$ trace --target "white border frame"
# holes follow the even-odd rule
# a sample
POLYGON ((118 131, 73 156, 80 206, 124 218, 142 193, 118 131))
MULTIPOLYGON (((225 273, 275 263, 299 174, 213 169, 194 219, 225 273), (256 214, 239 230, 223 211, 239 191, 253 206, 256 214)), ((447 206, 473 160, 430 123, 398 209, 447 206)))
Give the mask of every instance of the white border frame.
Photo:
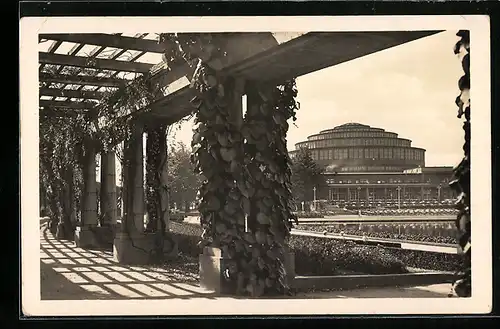
MULTIPOLYGON (((20 143, 21 148, 22 308, 24 315, 32 316, 127 315, 307 315, 374 314, 474 314, 491 312, 492 303, 491 174, 490 107, 490 25, 488 16, 477 15, 451 16, 381 16, 249 17, 24 17, 20 22, 20 143), (38 33, 78 33, 157 32, 162 26, 186 32, 210 32, 225 31, 254 32, 263 31, 284 32, 307 31, 376 31, 399 30, 470 30, 472 50, 471 77, 473 103, 471 149, 471 182, 472 238, 474 245, 472 252, 472 298, 358 299, 330 299, 244 300, 225 298, 210 300, 205 298, 157 300, 81 300, 41 301, 40 296, 39 208, 38 145, 39 122, 38 111, 38 33)), ((455 124, 460 125, 461 121, 457 119, 455 124)), ((454 47, 450 44, 450 53, 454 47)))

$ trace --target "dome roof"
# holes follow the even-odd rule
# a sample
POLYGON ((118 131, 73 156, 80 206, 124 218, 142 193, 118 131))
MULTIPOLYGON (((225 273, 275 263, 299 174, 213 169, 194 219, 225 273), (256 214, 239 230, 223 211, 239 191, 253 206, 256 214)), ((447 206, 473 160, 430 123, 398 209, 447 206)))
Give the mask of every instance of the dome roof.
POLYGON ((399 171, 425 165, 425 150, 411 145, 412 140, 399 137, 397 133, 355 122, 348 122, 307 137, 307 140, 295 144, 296 150, 305 147, 309 149, 314 160, 323 165, 330 166, 334 165, 341 171, 371 171, 375 172, 386 171, 399 171))
POLYGON ((368 125, 355 122, 350 122, 348 123, 342 124, 333 128, 328 129, 320 131, 317 135, 318 135, 335 132, 356 131, 372 131, 385 132, 385 129, 372 127, 368 125))
POLYGON ((366 125, 358 123, 350 122, 352 123, 346 123, 335 127, 332 129, 338 130, 336 129, 341 129, 348 128, 346 129, 353 128, 372 128, 368 125, 366 125))

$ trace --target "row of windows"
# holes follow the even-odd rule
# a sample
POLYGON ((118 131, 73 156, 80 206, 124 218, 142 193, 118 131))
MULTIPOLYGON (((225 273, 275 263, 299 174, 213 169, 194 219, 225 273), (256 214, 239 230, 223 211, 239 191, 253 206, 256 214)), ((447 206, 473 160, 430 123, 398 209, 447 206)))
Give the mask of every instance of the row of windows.
POLYGON ((309 140, 318 140, 336 138, 348 138, 367 137, 371 138, 378 137, 383 137, 396 138, 398 134, 385 132, 369 131, 364 132, 362 131, 351 131, 349 132, 339 132, 323 134, 311 136, 310 135, 309 140))
POLYGON ((349 149, 346 148, 342 149, 310 150, 313 160, 326 160, 349 159, 392 159, 415 160, 424 160, 424 151, 419 149, 401 148, 364 148, 366 149, 358 148, 351 148, 349 149))
POLYGON ((303 142, 298 144, 297 147, 301 147, 305 146, 311 148, 316 148, 336 146, 369 146, 373 145, 388 146, 395 146, 410 147, 412 142, 408 140, 387 138, 380 138, 366 139, 356 138, 354 139, 333 139, 313 141, 303 142))
POLYGON ((388 166, 347 166, 345 167, 341 167, 340 170, 342 172, 357 172, 370 171, 374 172, 383 171, 400 171, 400 167, 388 166))
POLYGON ((404 179, 399 178, 395 179, 391 178, 387 180, 376 180, 358 179, 354 180, 354 179, 347 180, 331 179, 327 179, 327 183, 330 184, 383 184, 388 183, 392 184, 401 183, 431 183, 431 179, 424 182, 421 180, 417 178, 402 178, 404 179))

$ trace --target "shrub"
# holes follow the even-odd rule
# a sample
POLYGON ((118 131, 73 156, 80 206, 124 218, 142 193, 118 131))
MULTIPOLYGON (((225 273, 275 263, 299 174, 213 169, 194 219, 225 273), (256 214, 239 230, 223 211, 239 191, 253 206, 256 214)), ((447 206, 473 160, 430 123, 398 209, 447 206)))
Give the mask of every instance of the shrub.
POLYGON ((179 251, 183 254, 187 256, 195 257, 197 258, 201 251, 197 244, 201 241, 202 228, 200 226, 193 224, 172 222, 171 221, 170 226, 171 232, 173 239, 177 242, 179 251))
MULTIPOLYGON (((302 275, 331 275, 343 273, 347 270, 355 272, 376 274, 393 273, 402 273, 406 272, 404 264, 393 255, 380 248, 364 246, 358 246, 352 243, 330 239, 300 236, 292 236, 290 240, 290 248, 295 254, 295 263, 296 273, 302 275)), ((171 223, 171 227, 172 233, 178 244, 180 252, 185 255, 197 258, 201 251, 197 245, 201 238, 202 229, 199 225, 184 223, 171 223)))
POLYGON ((422 269, 453 272, 458 271, 463 268, 463 257, 458 254, 449 254, 429 252, 414 250, 392 249, 386 249, 386 253, 393 255, 399 259, 408 267, 420 268, 422 269))
MULTIPOLYGON (((446 271, 455 271, 460 270, 463 258, 459 255, 438 253, 413 250, 393 249, 383 248, 383 253, 395 257, 408 267, 413 267, 431 270, 446 271)), ((456 240, 450 237, 431 236, 424 234, 413 233, 397 234, 392 234, 389 232, 371 232, 367 229, 375 224, 365 224, 361 225, 361 230, 355 227, 359 225, 346 225, 338 224, 336 225, 299 225, 296 229, 310 230, 318 232, 326 231, 333 233, 338 233, 343 230, 345 234, 354 235, 361 235, 366 234, 366 236, 384 238, 389 238, 418 241, 425 241, 441 243, 456 243, 456 240)), ((384 230, 391 226, 388 223, 384 230)), ((329 240, 326 238, 318 238, 320 239, 329 240)), ((400 224, 405 226, 408 224, 400 224)))
POLYGON ((296 273, 300 275, 332 275, 344 273, 346 270, 358 273, 375 274, 407 273, 407 271, 404 264, 393 254, 386 252, 384 248, 357 245, 352 242, 317 237, 301 236, 292 236, 289 244, 290 248, 295 254, 295 261, 296 273))

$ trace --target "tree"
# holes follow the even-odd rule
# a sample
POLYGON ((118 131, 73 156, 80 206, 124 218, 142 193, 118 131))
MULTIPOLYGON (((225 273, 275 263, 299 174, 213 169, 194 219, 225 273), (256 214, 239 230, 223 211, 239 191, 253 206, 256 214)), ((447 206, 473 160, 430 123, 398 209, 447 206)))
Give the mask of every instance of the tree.
POLYGON ((312 201, 314 197, 314 193, 313 190, 315 186, 318 189, 322 187, 327 183, 323 175, 323 168, 315 162, 311 155, 311 151, 307 148, 301 148, 292 160, 292 192, 295 202, 299 203, 302 202, 312 201))
POLYGON ((191 152, 185 144, 181 142, 176 145, 171 146, 169 151, 168 166, 168 184, 170 192, 170 203, 174 202, 178 205, 183 205, 186 212, 189 211, 189 204, 194 201, 195 201, 198 190, 201 184, 201 177, 195 173, 193 165, 190 160, 191 152))

